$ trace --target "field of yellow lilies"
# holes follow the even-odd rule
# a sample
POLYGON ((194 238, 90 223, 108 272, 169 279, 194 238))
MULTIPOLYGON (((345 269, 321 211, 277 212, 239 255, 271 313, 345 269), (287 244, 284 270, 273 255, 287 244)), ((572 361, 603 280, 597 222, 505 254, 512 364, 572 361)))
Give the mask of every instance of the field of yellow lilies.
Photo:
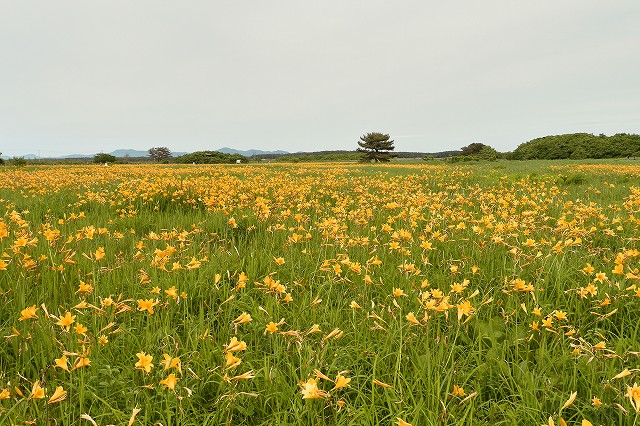
POLYGON ((374 166, 354 164, 188 166, 158 165, 4 167, 0 173, 0 424, 73 425, 141 424, 146 425, 628 425, 640 422, 640 165, 622 161, 585 163, 499 162, 459 166, 433 163, 374 166))

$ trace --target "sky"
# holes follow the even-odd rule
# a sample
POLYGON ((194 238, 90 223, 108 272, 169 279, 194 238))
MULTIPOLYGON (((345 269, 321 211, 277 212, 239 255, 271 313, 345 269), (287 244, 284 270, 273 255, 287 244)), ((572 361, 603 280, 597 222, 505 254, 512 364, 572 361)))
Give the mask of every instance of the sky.
POLYGON ((434 152, 457 149, 477 141, 503 151, 511 151, 523 142, 546 135, 580 132, 599 134, 640 133, 640 1, 564 0, 463 0, 448 2, 424 0, 325 0, 318 2, 295 0, 245 1, 192 0, 20 1, 0 0, 0 151, 9 156, 29 154, 56 156, 165 146, 176 152, 224 148, 301 151, 356 149, 358 137, 368 132, 390 133, 397 151, 434 152))

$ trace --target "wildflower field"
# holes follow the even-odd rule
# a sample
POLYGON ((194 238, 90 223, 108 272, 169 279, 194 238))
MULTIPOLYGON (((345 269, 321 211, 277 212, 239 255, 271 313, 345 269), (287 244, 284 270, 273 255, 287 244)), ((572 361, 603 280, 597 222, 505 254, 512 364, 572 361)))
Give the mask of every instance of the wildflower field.
POLYGON ((640 167, 632 161, 611 162, 499 162, 458 166, 435 163, 375 166, 354 164, 188 166, 158 165, 6 167, 0 173, 0 424, 73 425, 493 425, 621 425, 640 424, 640 368, 640 167))

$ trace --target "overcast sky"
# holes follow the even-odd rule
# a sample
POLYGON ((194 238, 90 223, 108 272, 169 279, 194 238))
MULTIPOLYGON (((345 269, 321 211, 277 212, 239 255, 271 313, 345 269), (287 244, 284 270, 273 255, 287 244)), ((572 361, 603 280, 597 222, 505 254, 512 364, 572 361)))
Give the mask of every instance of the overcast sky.
POLYGON ((57 155, 168 146, 173 152, 223 148, 301 151, 356 148, 359 136, 372 130, 391 134, 397 150, 431 152, 455 149, 479 141, 508 152, 523 142, 544 135, 575 132, 604 133, 640 133, 640 1, 564 0, 464 0, 451 2, 419 0, 371 0, 167 1, 157 0, 61 1, 0 0, 0 151, 9 156, 26 154, 57 155))

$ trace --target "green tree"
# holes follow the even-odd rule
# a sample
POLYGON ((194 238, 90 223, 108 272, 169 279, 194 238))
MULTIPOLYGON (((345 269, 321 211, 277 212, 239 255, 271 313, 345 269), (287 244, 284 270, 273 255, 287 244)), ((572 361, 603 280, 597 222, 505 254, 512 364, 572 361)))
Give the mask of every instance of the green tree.
POLYGON ((200 164, 227 164, 240 162, 243 163, 248 163, 248 158, 239 154, 229 154, 216 151, 197 151, 195 152, 183 155, 177 158, 175 162, 185 164, 191 163, 200 164))
POLYGON ((389 152, 394 150, 394 141, 390 139, 390 135, 377 132, 372 132, 361 136, 358 142, 359 147, 356 151, 363 153, 360 162, 388 162, 393 158, 397 157, 397 154, 389 152))
POLYGON ((10 164, 15 166, 22 167, 26 166, 27 164, 27 160, 23 157, 12 157, 10 160, 10 164))
POLYGON ((104 153, 99 153, 94 156, 93 161, 95 163, 101 164, 106 163, 115 163, 117 159, 116 158, 116 157, 110 154, 104 153))
POLYGON ((154 161, 159 162, 166 160, 167 160, 172 157, 171 152, 167 147, 154 147, 148 150, 149 155, 154 161))
POLYGON ((487 145, 480 143, 471 143, 471 144, 462 148, 461 147, 462 155, 466 156, 477 155, 475 154, 480 154, 484 147, 488 146, 487 145))

